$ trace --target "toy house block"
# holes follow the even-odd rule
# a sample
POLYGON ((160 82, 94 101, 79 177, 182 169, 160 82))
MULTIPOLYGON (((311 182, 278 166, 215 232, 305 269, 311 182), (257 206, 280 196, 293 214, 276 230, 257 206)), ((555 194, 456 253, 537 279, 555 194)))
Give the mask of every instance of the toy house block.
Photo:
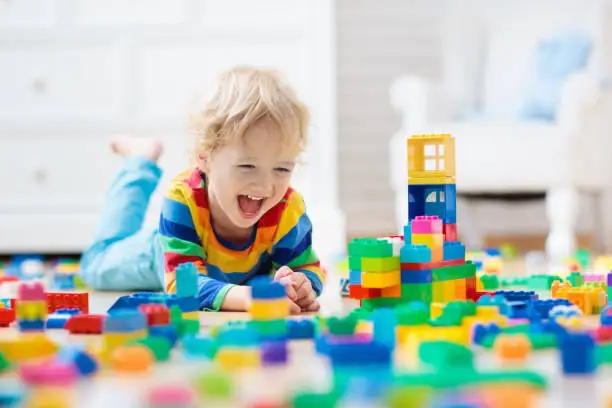
POLYGON ((413 234, 441 234, 443 231, 443 224, 441 219, 436 216, 416 216, 411 222, 411 228, 413 234))
POLYGON ((362 272, 362 286, 365 288, 378 288, 380 289, 390 287, 401 283, 400 276, 400 270, 395 271, 381 272, 362 272))
POLYGON ((442 220, 443 224, 456 224, 456 184, 408 184, 408 212, 410 222, 419 216, 436 216, 442 220))
POLYGON ((457 225, 453 223, 454 224, 444 224, 443 226, 443 230, 444 240, 447 241, 457 241, 458 239, 457 229, 457 225))
POLYGON ((464 245, 460 242, 447 241, 443 243, 443 259, 446 260, 465 259, 466 255, 466 250, 464 245))
POLYGON ((400 263, 413 263, 432 262, 432 254, 431 249, 424 245, 405 244, 400 253, 400 263))
POLYGON ((198 278, 198 271, 196 265, 191 263, 180 264, 175 270, 176 288, 176 294, 178 298, 192 297, 196 296, 198 290, 198 286, 197 282, 198 278))
POLYGON ((437 234, 417 234, 413 232, 412 239, 413 244, 418 245, 425 245, 432 249, 442 247, 444 242, 443 240, 443 236, 441 233, 437 234))
POLYGON ((429 135, 414 135, 407 139, 407 149, 408 177, 416 177, 420 178, 433 177, 455 177, 455 147, 454 138, 448 134, 431 134, 429 135))
POLYGON ((399 256, 390 256, 392 257, 378 258, 369 258, 365 257, 361 259, 362 271, 365 272, 386 272, 390 271, 399 270, 400 266, 400 260, 399 256))
POLYGON ((375 238, 355 238, 348 244, 348 252, 349 256, 377 258, 393 257, 393 245, 387 241, 375 238))
POLYGON ((431 269, 427 270, 401 270, 400 273, 401 274, 400 278, 402 284, 411 284, 428 283, 432 283, 432 270, 431 269))

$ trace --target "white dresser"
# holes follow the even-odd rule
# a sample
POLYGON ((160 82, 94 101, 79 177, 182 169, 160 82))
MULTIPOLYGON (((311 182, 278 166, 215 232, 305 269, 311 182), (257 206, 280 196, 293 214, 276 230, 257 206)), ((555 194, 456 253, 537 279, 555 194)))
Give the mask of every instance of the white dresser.
POLYGON ((165 175, 148 217, 148 227, 156 227, 161 195, 169 178, 184 167, 188 143, 186 123, 188 109, 219 70, 241 63, 274 66, 285 71, 312 110, 313 124, 310 148, 295 184, 305 195, 315 228, 315 244, 325 261, 345 249, 344 217, 338 206, 336 149, 334 2, 329 0, 127 0, 5 0, 0 3, 0 253, 35 252, 40 253, 79 252, 86 246, 96 225, 106 189, 121 162, 107 148, 107 137, 117 131, 163 138, 167 151, 161 162, 165 175))

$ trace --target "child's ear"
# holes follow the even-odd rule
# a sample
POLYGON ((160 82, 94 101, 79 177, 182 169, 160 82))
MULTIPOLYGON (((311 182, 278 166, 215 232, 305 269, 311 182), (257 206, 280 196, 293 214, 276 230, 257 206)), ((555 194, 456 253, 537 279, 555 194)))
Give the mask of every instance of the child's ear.
POLYGON ((206 156, 202 154, 197 154, 196 156, 196 160, 198 168, 202 171, 206 173, 208 173, 210 168, 209 161, 209 157, 206 156))

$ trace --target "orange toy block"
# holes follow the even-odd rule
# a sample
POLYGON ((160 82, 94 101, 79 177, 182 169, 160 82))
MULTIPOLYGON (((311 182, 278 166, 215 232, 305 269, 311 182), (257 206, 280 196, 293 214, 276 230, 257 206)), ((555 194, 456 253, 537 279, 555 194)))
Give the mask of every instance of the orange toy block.
POLYGON ((518 334, 514 335, 508 334, 499 334, 495 340, 494 347, 495 353, 502 362, 511 361, 522 362, 526 360, 532 348, 531 341, 523 334, 518 334))
POLYGON ((467 284, 466 279, 458 279, 453 282, 455 282, 454 286, 455 290, 454 300, 466 300, 467 284))
POLYGON ((381 289, 381 296, 384 298, 400 298, 401 296, 401 284, 400 284, 389 287, 381 289))
POLYGON ((362 286, 365 288, 381 288, 379 289, 388 288, 397 285, 401 284, 400 271, 396 270, 397 271, 381 272, 362 272, 362 286))

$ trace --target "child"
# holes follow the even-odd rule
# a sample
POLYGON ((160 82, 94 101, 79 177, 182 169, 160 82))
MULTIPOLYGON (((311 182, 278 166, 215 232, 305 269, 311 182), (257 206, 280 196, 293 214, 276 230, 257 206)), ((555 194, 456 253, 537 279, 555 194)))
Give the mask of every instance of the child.
POLYGON ((174 178, 166 195, 160 220, 159 236, 163 254, 165 291, 175 292, 175 268, 182 263, 194 262, 199 270, 198 295, 202 309, 241 311, 248 309, 250 295, 249 281, 258 276, 272 276, 285 284, 292 312, 315 311, 320 307, 316 297, 321 293, 324 276, 317 257, 311 246, 312 226, 306 213, 302 196, 289 186, 298 155, 306 144, 309 113, 294 92, 274 71, 247 67, 239 67, 222 73, 212 98, 194 118, 195 147, 194 152, 195 165, 174 178))

